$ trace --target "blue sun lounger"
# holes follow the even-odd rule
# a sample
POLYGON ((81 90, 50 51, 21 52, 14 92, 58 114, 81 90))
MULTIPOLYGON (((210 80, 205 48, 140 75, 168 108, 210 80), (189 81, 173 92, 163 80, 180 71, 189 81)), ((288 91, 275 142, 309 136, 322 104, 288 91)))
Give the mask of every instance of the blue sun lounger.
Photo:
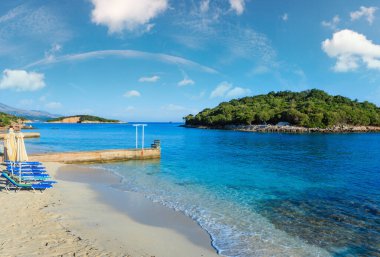
POLYGON ((31 182, 43 182, 56 183, 56 182, 51 180, 51 178, 47 173, 33 172, 22 172, 20 175, 20 172, 16 171, 15 171, 12 173, 11 171, 7 170, 8 175, 12 175, 11 174, 16 177, 20 177, 21 175, 21 179, 22 181, 31 182))
MULTIPOLYGON (((21 166, 21 169, 26 169, 41 170, 46 170, 46 168, 42 166, 32 166, 24 165, 26 166, 21 166)), ((18 165, 7 165, 7 168, 20 169, 20 166, 18 165)))
MULTIPOLYGON (((40 175, 44 176, 48 176, 49 175, 45 172, 35 171, 26 171, 22 170, 21 173, 24 174, 40 175)), ((12 170, 5 170, 9 173, 12 173, 13 171, 13 174, 20 174, 20 171, 19 170, 15 170, 11 171, 12 170)))
MULTIPOLYGON (((51 178, 51 177, 40 176, 32 175, 22 175, 21 178, 22 181, 29 182, 43 182, 52 181, 51 178)), ((19 175, 14 175, 17 177, 19 177, 19 175)))
POLYGON ((42 163, 40 162, 19 162, 5 161, 6 164, 12 164, 10 163, 16 164, 17 164, 17 165, 21 163, 23 165, 42 165, 42 163))
POLYGON ((49 183, 44 183, 42 182, 34 184, 24 184, 18 183, 15 181, 9 176, 4 172, 0 175, 5 178, 7 182, 5 188, 8 192, 11 189, 19 190, 23 189, 32 190, 39 190, 41 191, 50 188, 52 188, 52 185, 49 183))

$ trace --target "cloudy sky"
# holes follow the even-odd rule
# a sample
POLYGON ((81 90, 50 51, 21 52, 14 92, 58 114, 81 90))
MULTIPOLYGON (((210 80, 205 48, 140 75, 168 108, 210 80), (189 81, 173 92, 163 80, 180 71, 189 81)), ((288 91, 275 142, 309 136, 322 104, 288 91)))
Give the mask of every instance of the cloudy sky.
POLYGON ((295 0, 100 0, 29 0, 2 0, 0 4, 0 102, 24 109, 42 110, 60 114, 91 114, 131 121, 180 121, 183 116, 234 98, 282 90, 298 91, 313 88, 319 88, 331 93, 374 102, 380 106, 380 1, 332 0, 309 1, 295 0))

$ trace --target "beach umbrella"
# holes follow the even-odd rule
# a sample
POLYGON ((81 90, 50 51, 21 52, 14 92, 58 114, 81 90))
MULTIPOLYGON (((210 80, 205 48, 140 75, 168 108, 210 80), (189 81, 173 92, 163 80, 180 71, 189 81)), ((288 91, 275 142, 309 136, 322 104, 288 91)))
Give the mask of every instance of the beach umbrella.
POLYGON ((20 166, 19 175, 19 179, 21 183, 22 167, 21 163, 27 161, 28 161, 28 156, 26 150, 24 141, 24 137, 23 133, 20 132, 16 134, 16 156, 16 161, 19 162, 19 168, 20 166))
POLYGON ((14 162, 16 157, 16 141, 15 134, 12 128, 10 128, 9 131, 8 135, 7 133, 4 139, 4 161, 10 161, 11 167, 11 171, 13 176, 13 166, 12 162, 14 162))
POLYGON ((12 127, 10 130, 9 128, 9 133, 5 136, 4 141, 4 161, 15 161, 16 155, 16 143, 15 132, 14 134, 12 127))
POLYGON ((4 161, 8 161, 9 159, 8 148, 9 150, 9 134, 7 134, 4 136, 3 143, 3 147, 4 161))

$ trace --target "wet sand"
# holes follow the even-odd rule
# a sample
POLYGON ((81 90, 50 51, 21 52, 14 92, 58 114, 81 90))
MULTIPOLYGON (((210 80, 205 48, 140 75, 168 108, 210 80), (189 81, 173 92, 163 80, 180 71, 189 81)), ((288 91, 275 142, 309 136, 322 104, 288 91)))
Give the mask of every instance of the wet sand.
MULTIPOLYGON (((65 193, 70 200, 70 205, 75 207, 78 211, 70 214, 75 220, 79 220, 77 227, 94 240, 101 237, 104 244, 113 249, 117 246, 126 250, 137 247, 157 256, 217 256, 211 245, 211 240, 208 234, 194 221, 182 214, 146 199, 143 195, 133 192, 125 192, 117 189, 121 179, 108 171, 80 166, 68 165, 59 169, 55 175, 58 180, 87 187, 95 194, 91 196, 90 204, 87 204, 75 194, 70 193, 78 190, 71 190, 65 193), (90 231, 102 229, 101 236, 90 231), (93 215, 94 211, 98 214, 93 215)), ((67 206, 63 206, 63 212, 67 206)))

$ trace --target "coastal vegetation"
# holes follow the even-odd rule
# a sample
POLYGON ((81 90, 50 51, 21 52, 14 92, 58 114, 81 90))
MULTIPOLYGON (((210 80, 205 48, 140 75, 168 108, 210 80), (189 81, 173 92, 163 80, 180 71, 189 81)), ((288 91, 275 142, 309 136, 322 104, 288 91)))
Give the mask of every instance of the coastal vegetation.
POLYGON ((277 124, 280 122, 286 122, 291 125, 309 128, 326 128, 343 125, 360 126, 380 126, 380 108, 374 104, 367 101, 361 102, 338 95, 334 96, 327 93, 321 90, 313 89, 300 92, 283 91, 277 92, 271 92, 265 95, 260 95, 238 99, 220 103, 217 107, 211 109, 207 108, 195 115, 190 114, 184 118, 186 125, 191 126, 197 126, 218 127, 232 125, 277 124))
POLYGON ((56 118, 48 120, 48 122, 53 122, 60 123, 58 122, 67 123, 117 123, 121 122, 119 120, 109 119, 104 118, 90 115, 76 115, 74 116, 68 116, 56 118))
POLYGON ((15 123, 19 124, 20 123, 25 119, 12 115, 1 112, 0 113, 0 127, 5 127, 15 123))

